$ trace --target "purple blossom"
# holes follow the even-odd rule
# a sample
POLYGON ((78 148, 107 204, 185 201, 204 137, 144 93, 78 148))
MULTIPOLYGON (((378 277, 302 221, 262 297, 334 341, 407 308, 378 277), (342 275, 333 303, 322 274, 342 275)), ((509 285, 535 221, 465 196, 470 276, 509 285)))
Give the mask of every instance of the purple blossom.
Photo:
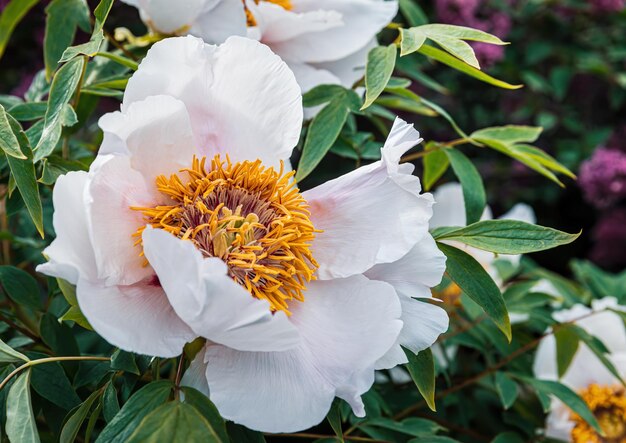
POLYGON ((592 0, 591 2, 593 11, 599 13, 608 13, 619 12, 625 8, 626 8, 626 0, 592 0))
POLYGON ((626 208, 616 208, 603 214, 594 227, 592 234, 594 243, 590 253, 590 258, 599 265, 606 268, 623 268, 626 264, 626 208))
POLYGON ((591 158, 582 163, 580 170, 580 179, 579 184, 581 187, 586 200, 591 204, 599 208, 606 208, 618 202, 626 197, 626 153, 619 150, 606 148, 603 147, 596 150, 591 158))

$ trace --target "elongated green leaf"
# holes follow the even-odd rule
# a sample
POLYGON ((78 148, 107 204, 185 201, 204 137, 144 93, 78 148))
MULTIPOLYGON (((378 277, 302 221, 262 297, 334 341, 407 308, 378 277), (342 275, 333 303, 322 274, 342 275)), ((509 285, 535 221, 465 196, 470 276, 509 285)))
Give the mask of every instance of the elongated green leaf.
POLYGON ((215 405, 210 401, 208 397, 195 389, 188 387, 182 387, 181 390, 184 394, 184 398, 183 402, 189 404, 195 408, 208 422, 221 441, 228 442, 228 436, 224 419, 220 415, 215 405))
POLYGON ((102 403, 103 405, 103 415, 107 423, 111 422, 115 416, 120 410, 119 402, 117 396, 117 392, 113 383, 109 383, 104 391, 102 403))
POLYGON ((444 428, 432 421, 422 418, 410 417, 399 422, 386 418, 379 418, 367 419, 364 425, 388 429, 408 435, 423 438, 433 435, 440 431, 444 430, 444 428))
POLYGON ((26 103, 21 103, 11 107, 8 111, 16 120, 21 121, 28 121, 37 120, 43 118, 45 114, 47 107, 47 102, 28 102, 26 103))
POLYGON ((117 54, 106 52, 99 52, 94 55, 97 56, 107 58, 121 65, 129 68, 135 72, 138 68, 138 63, 130 59, 117 54))
POLYGON ((422 54, 438 61, 477 79, 492 85, 495 86, 506 89, 518 89, 524 86, 522 85, 514 85, 497 79, 467 64, 453 56, 430 45, 423 44, 417 51, 422 54))
POLYGON ((31 402, 30 386, 30 370, 27 370, 20 375, 10 388, 7 399, 6 426, 6 433, 10 441, 14 443, 39 443, 40 439, 37 430, 31 402))
POLYGON ((38 0, 12 0, 4 9, 0 15, 0 59, 4 53, 5 49, 14 29, 33 6, 37 4, 38 0))
POLYGON ((63 124, 63 114, 64 108, 70 101, 80 81, 85 61, 82 57, 78 57, 62 66, 56 74, 52 82, 43 130, 34 152, 36 162, 50 155, 56 146, 60 138, 63 124))
POLYGON ((71 45, 78 27, 86 32, 90 31, 89 9, 86 0, 53 0, 46 9, 47 17, 44 41, 44 58, 46 69, 46 79, 51 78, 64 51, 71 45))
POLYGON ((78 407, 74 410, 64 425, 59 438, 60 443, 73 443, 75 440, 81 427, 94 403, 102 394, 102 389, 94 392, 78 407))
POLYGON ((436 150, 427 154, 423 159, 424 167, 423 182, 425 191, 429 191, 434 184, 438 181, 448 168, 450 163, 446 154, 440 150, 436 150))
POLYGON ((139 425, 127 441, 127 443, 186 443, 190 442, 227 443, 227 441, 221 439, 213 429, 207 420, 191 405, 174 401, 166 403, 151 412, 139 425))
POLYGON ((336 98, 326 105, 314 118, 309 127, 301 158, 296 175, 296 180, 299 181, 303 179, 311 173, 324 157, 338 137, 348 117, 349 111, 343 99, 336 98))
POLYGON ((461 152, 455 149, 446 149, 444 151, 448 158, 455 174, 461 183, 464 197, 466 217, 466 223, 471 224, 479 220, 483 213, 486 203, 486 195, 481 177, 471 161, 461 152))
POLYGON ((422 9, 417 3, 412 0, 399 0, 399 8, 402 14, 411 26, 417 26, 425 24, 428 22, 428 18, 422 9))
POLYGON ((7 114, 4 107, 0 104, 0 147, 5 154, 19 159, 26 159, 26 156, 22 153, 19 142, 11 127, 7 114))
POLYGON ((543 129, 540 127, 513 125, 506 125, 508 126, 483 128, 472 133, 470 137, 480 142, 497 141, 507 144, 524 143, 531 143, 537 140, 543 129))
POLYGON ((29 214, 35 226, 42 237, 44 237, 43 224, 43 211, 33 161, 33 156, 28 139, 22 129, 19 123, 11 116, 7 115, 11 127, 19 142, 21 151, 25 154, 27 158, 23 160, 8 156, 6 157, 14 180, 25 204, 29 214))
POLYGON ((327 419, 339 441, 342 443, 344 442, 342 426, 341 413, 339 405, 339 399, 336 398, 331 406, 330 410, 327 415, 327 419))
POLYGON ((462 40, 441 35, 439 36, 429 36, 429 38, 437 43, 448 52, 474 68, 480 69, 480 65, 471 46, 462 40))
POLYGON ((28 273, 18 268, 11 266, 0 266, 0 283, 7 294, 15 303, 36 309, 41 306, 39 288, 35 279, 28 273))
POLYGON ((366 93, 365 101, 361 109, 362 110, 370 106, 382 92, 386 87, 393 72, 395 66, 397 47, 393 44, 386 46, 379 46, 372 49, 368 54, 365 77, 366 93))
POLYGON ((28 357, 8 346, 4 341, 0 340, 0 363, 10 363, 25 362, 29 361, 28 357))
POLYGON ((517 376, 530 385, 539 392, 548 395, 553 395, 557 397, 591 426, 599 433, 604 434, 592 412, 582 398, 568 387, 558 382, 517 376))
POLYGON ((61 365, 57 361, 45 364, 37 365, 32 368, 31 384, 33 388, 38 394, 52 403, 66 410, 70 410, 80 403, 80 399, 75 392, 61 365))
POLYGON ((556 351, 557 367, 559 378, 563 377, 567 371, 579 347, 580 339, 576 332, 568 325, 566 325, 557 328, 554 333, 556 344, 556 351))
POLYGON ((577 239, 580 234, 569 234, 555 229, 516 220, 501 219, 480 221, 459 229, 448 231, 437 237, 438 240, 455 240, 480 249, 501 254, 525 254, 549 249, 572 242, 577 239))
POLYGON ((525 144, 517 144, 515 146, 517 151, 548 169, 565 175, 573 179, 576 179, 576 175, 550 155, 537 147, 525 144))
POLYGON ((404 349, 408 359, 407 368, 420 393, 426 402, 428 406, 432 411, 436 411, 435 400, 435 369, 433 356, 430 347, 415 354, 411 350, 404 349))
POLYGON ((170 381, 162 380, 153 382, 145 386, 135 393, 124 405, 117 415, 110 421, 97 438, 96 443, 125 443, 141 422, 148 414, 166 402, 171 392, 173 385, 170 381))
POLYGON ((501 372, 496 372, 495 377, 495 386, 503 406, 505 410, 510 408, 513 404, 517 398, 519 394, 519 390, 517 384, 509 377, 505 373, 501 372))
POLYGON ((489 275, 479 263, 472 257, 468 254, 454 247, 438 242, 438 247, 447 256, 447 272, 451 279, 461 288, 464 293, 480 306, 507 338, 510 342, 512 337, 510 321, 506 306, 500 290, 489 275))

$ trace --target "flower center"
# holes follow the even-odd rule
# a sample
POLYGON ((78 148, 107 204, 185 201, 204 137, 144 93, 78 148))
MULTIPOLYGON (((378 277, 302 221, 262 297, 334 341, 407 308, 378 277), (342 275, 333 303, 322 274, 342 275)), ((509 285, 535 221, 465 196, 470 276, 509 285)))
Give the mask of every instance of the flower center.
MULTIPOLYGON (((310 220, 307 203, 292 180, 294 172, 285 173, 282 162, 279 171, 264 167, 260 160, 231 163, 228 157, 224 163, 218 154, 211 162, 210 168, 206 168, 206 158, 199 159, 194 157, 191 168, 181 170, 187 177, 183 180, 178 173, 168 178, 162 175, 156 178, 156 190, 171 199, 172 204, 146 208, 132 207, 145 215, 147 224, 163 229, 184 240, 192 241, 204 256, 221 258, 228 266, 229 275, 257 298, 269 301, 272 311, 288 311, 288 300, 303 301, 306 284, 313 279, 318 266, 311 253, 310 246, 317 232, 310 220)), ((145 227, 141 227, 134 235, 137 239, 136 244, 141 244, 141 235, 145 227)))
MULTIPOLYGON (((253 0, 257 5, 261 1, 266 1, 266 2, 275 4, 281 7, 286 10, 292 10, 293 6, 290 0, 253 0)), ((247 7, 244 0, 242 0, 244 3, 244 8, 246 13, 247 19, 247 26, 252 27, 256 26, 257 24, 256 20, 254 16, 247 7)))
POLYGON ((626 390, 621 386, 604 386, 593 384, 580 393, 581 396, 594 414, 600 426, 604 432, 605 436, 601 436, 592 428, 579 416, 572 412, 571 417, 575 424, 571 434, 573 443, 626 443, 626 390))

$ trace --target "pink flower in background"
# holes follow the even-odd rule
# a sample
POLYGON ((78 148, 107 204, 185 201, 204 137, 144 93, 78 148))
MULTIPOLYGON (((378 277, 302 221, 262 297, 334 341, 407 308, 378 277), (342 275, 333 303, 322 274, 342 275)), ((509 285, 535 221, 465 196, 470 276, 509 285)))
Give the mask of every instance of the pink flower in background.
POLYGON ((619 12, 626 8, 626 0, 593 0, 591 1, 593 12, 602 13, 606 13, 619 12))
POLYGON ((583 191, 585 199, 591 204, 599 208, 606 208, 618 202, 626 197, 626 153, 619 150, 602 147, 596 150, 591 158, 582 163, 580 170, 580 179, 579 183, 583 191))
POLYGON ((590 258, 599 265, 608 268, 623 268, 626 264, 626 254, 623 253, 626 249, 626 208, 615 208, 603 214, 596 224, 593 229, 592 236, 594 243, 590 254, 590 258))

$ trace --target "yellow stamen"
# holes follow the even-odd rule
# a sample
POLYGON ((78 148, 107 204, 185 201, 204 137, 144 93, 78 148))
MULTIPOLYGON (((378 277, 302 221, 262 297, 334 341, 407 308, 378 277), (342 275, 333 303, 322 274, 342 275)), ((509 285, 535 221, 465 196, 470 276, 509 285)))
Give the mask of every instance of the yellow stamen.
MULTIPOLYGON (((168 178, 162 175, 156 178, 156 190, 172 200, 172 204, 152 207, 134 207, 130 209, 142 212, 146 218, 146 223, 169 232, 182 239, 192 241, 205 256, 221 258, 228 266, 230 275, 254 296, 269 301, 272 311, 282 310, 289 314, 287 302, 293 299, 302 301, 306 283, 314 279, 314 274, 318 266, 311 254, 310 247, 317 231, 311 222, 307 204, 292 179, 294 172, 285 173, 282 162, 279 171, 264 167, 260 160, 233 163, 227 158, 224 163, 218 154, 211 162, 210 168, 206 169, 206 158, 199 159, 194 157, 190 168, 180 171, 188 176, 185 181, 177 173, 168 178)), ((140 227, 134 235, 139 246, 144 227, 140 227)))
POLYGON ((601 436, 578 415, 572 412, 571 417, 575 424, 571 433, 572 443, 626 443, 626 390, 621 386, 604 386, 592 384, 580 393, 581 396, 594 414, 605 435, 601 436))

